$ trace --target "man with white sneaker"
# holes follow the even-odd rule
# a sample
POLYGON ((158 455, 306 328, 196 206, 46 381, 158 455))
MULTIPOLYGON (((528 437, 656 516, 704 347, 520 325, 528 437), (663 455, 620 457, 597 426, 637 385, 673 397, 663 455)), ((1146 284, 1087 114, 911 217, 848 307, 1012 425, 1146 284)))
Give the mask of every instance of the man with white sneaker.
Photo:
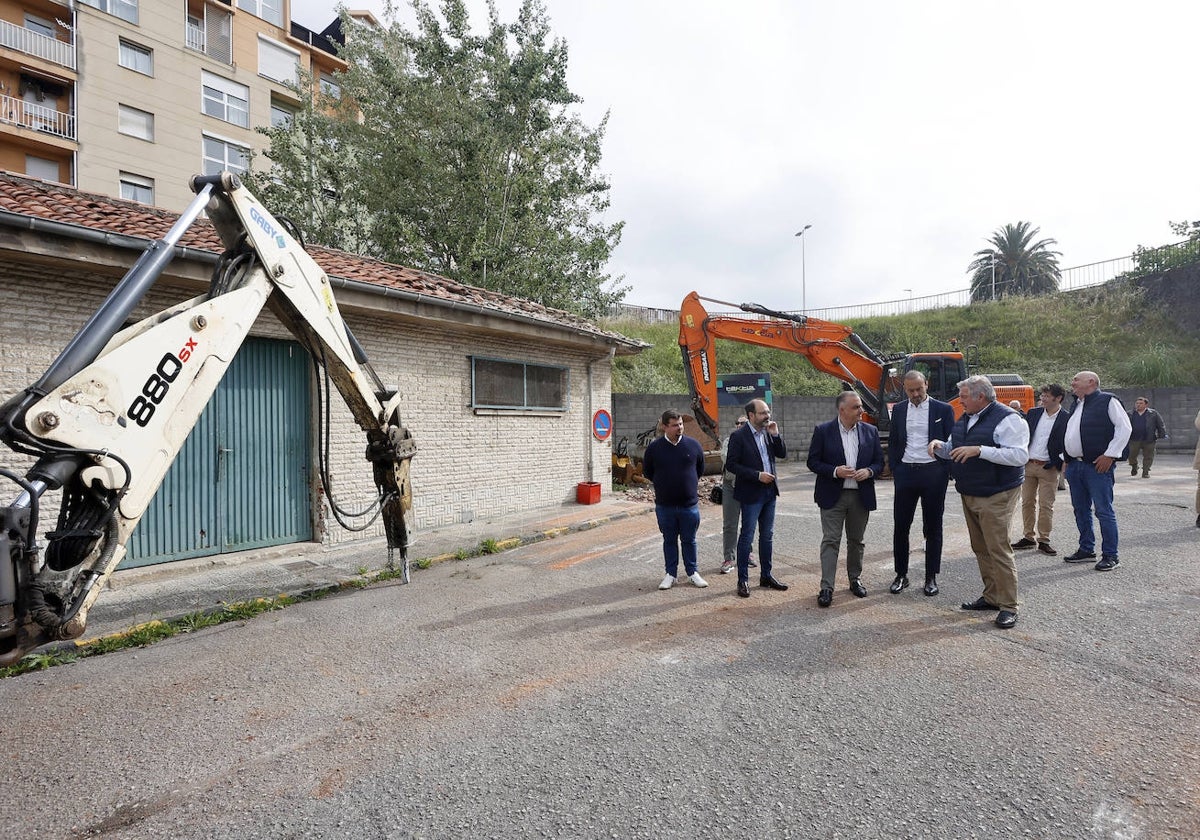
POLYGON ((649 444, 643 457, 643 475, 654 484, 657 521, 663 537, 665 575, 659 587, 662 591, 671 588, 677 579, 679 560, 682 552, 685 572, 693 585, 702 588, 709 586, 698 571, 696 536, 700 522, 698 482, 704 471, 704 453, 698 441, 683 435, 683 418, 679 412, 669 409, 660 417, 665 434, 649 444))

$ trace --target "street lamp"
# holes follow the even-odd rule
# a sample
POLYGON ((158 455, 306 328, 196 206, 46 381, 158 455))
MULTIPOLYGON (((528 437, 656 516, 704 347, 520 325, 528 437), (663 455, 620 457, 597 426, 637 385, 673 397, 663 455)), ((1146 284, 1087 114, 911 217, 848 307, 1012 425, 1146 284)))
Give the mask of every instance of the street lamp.
POLYGON ((802 312, 807 312, 806 297, 806 279, 805 256, 805 247, 803 234, 813 226, 807 223, 802 229, 795 234, 795 237, 801 238, 802 252, 802 312))

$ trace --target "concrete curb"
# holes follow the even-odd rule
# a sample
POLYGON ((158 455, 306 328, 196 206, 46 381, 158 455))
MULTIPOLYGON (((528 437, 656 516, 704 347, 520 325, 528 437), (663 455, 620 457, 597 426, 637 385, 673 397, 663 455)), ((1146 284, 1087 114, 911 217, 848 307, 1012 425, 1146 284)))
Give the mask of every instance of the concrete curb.
MULTIPOLYGON (((169 625, 191 615, 213 615, 239 605, 271 602, 283 597, 299 601, 309 600, 327 596, 343 590, 367 586, 380 581, 380 576, 385 569, 363 575, 351 575, 326 584, 304 587, 229 603, 213 608, 187 611, 138 623, 127 628, 97 636, 51 643, 40 647, 38 652, 50 654, 80 653, 104 641, 119 641, 149 628, 169 625)), ((649 514, 655 509, 651 504, 642 509, 623 511, 554 528, 536 531, 494 540, 498 553, 524 545, 533 544, 575 532, 590 530, 624 519, 649 514)), ((444 562, 480 556, 478 542, 465 557, 460 557, 460 551, 443 553, 410 561, 414 571, 420 563, 424 568, 444 562)), ((291 604, 283 604, 281 610, 291 604)))

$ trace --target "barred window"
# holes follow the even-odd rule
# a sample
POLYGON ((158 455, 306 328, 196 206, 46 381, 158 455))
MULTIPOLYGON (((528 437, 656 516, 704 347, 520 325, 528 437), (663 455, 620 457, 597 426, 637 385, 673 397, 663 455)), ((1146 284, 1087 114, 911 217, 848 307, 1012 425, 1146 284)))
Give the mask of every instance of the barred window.
POLYGON ((484 358, 471 356, 472 408, 565 411, 568 380, 568 368, 509 360, 484 358))

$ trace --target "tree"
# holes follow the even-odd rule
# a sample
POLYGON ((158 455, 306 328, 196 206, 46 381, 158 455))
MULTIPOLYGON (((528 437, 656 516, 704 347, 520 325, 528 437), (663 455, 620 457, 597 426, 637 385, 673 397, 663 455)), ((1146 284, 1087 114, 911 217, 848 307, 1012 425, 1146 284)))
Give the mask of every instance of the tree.
POLYGON ((567 45, 552 36, 542 0, 524 0, 514 23, 503 25, 491 1, 486 32, 472 35, 464 0, 441 0, 440 18, 424 0, 412 0, 417 22, 413 33, 394 21, 382 28, 367 27, 341 15, 346 37, 340 54, 350 65, 340 76, 341 103, 317 97, 289 127, 269 129, 271 178, 288 187, 269 190, 279 212, 309 222, 316 241, 593 317, 621 299, 625 289, 604 270, 624 225, 601 220, 609 205, 609 181, 598 171, 607 117, 591 130, 572 109, 580 100, 566 85, 567 45))
POLYGON ((321 91, 310 73, 302 72, 294 91, 307 105, 297 110, 284 125, 258 130, 271 138, 271 147, 264 155, 274 164, 268 169, 254 169, 244 177, 263 203, 299 228, 306 240, 366 256, 375 256, 368 217, 367 199, 361 188, 361 163, 354 135, 357 112, 348 102, 334 99, 321 91))
POLYGON ((1200 222, 1195 221, 1191 222, 1168 222, 1173 235, 1186 238, 1173 244, 1151 247, 1137 246, 1133 257, 1134 269, 1123 276, 1140 276, 1148 274, 1164 272, 1171 269, 1200 262, 1200 222))
POLYGON ((1026 222, 1006 225, 994 233, 990 240, 994 247, 977 251, 967 270, 971 277, 971 302, 995 299, 1006 296, 1047 294, 1058 290, 1061 273, 1058 262, 1061 252, 1049 249, 1058 243, 1053 239, 1034 240, 1041 230, 1026 222))

